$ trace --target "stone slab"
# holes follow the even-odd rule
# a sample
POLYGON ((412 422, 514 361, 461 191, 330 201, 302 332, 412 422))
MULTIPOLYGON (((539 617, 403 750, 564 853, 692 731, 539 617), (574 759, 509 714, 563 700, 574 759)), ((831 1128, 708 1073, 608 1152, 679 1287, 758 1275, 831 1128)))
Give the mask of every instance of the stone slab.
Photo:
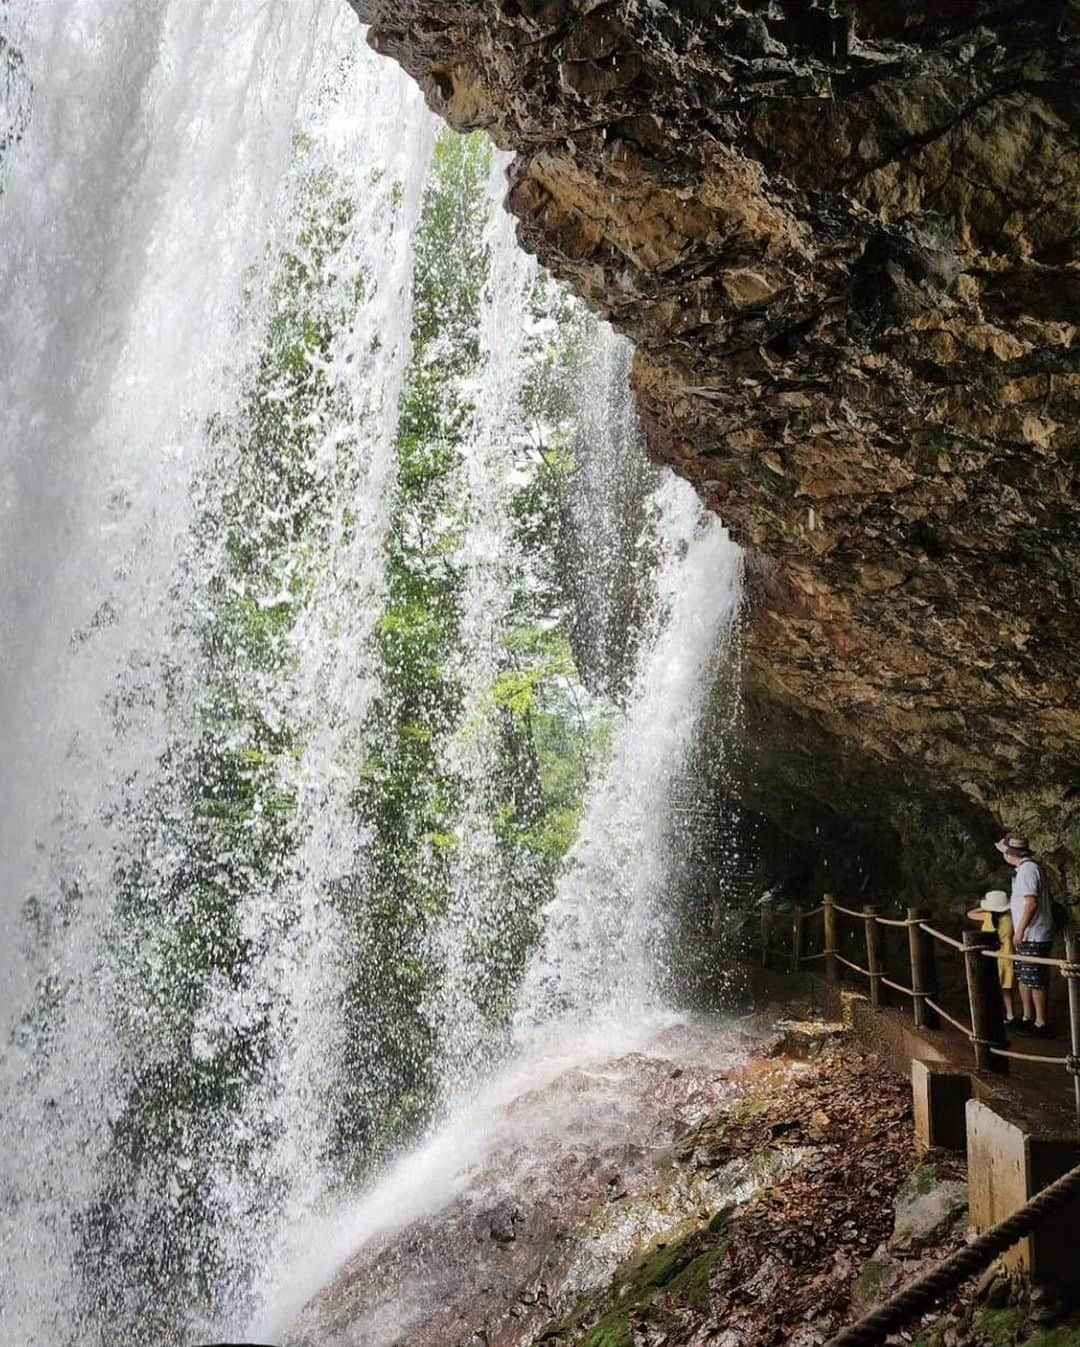
POLYGON ((919 1151, 941 1148, 963 1152, 967 1147, 966 1105, 973 1093, 970 1073, 960 1071, 943 1061, 913 1058, 911 1069, 916 1146, 919 1151))
MULTIPOLYGON (((1038 1136, 1026 1128, 1007 1119, 982 1102, 972 1099, 967 1105, 969 1196, 971 1222, 978 1231, 986 1230, 1013 1213, 1049 1183, 1080 1161, 1080 1141, 1069 1138, 1038 1136)), ((1073 1298, 1080 1294, 1080 1279, 1077 1275, 1077 1250, 1080 1245, 1080 1198, 1040 1224, 1033 1234, 1019 1242, 1002 1259, 1008 1269, 1027 1273, 1037 1283, 1049 1285, 1073 1298)))
MULTIPOLYGON (((1070 1300, 1080 1300, 1080 1196, 1043 1222, 1032 1238, 1033 1275, 1035 1279, 1067 1292, 1070 1300)), ((1032 1194, 1036 1193, 1080 1162, 1080 1140, 1043 1138, 1032 1136, 1029 1140, 1029 1169, 1032 1194)))
POLYGON ((944 1176, 936 1161, 919 1163, 904 1183, 896 1197, 894 1230, 887 1244, 891 1250, 917 1252, 940 1241, 968 1214, 967 1182, 944 1176))
MULTIPOLYGON (((1027 1137, 1022 1129, 979 1101, 972 1099, 966 1105, 969 1201, 970 1220, 978 1232, 987 1230, 1009 1216, 1027 1201, 1029 1195, 1027 1137)), ((1023 1239, 1006 1254, 1003 1261, 1012 1270, 1028 1272, 1031 1266, 1030 1239, 1023 1239)))

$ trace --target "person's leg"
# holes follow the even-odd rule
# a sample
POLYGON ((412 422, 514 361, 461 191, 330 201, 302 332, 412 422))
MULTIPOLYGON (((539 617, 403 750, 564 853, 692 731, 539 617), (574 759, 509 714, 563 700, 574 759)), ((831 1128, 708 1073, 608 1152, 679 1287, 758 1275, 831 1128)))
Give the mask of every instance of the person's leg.
POLYGON ((1011 1021, 1015 1019, 1015 1002, 1012 989, 1003 989, 1002 993, 1004 1009, 1006 1018, 1011 1021))
MULTIPOLYGON (((1019 1028, 1042 1031, 1047 1029, 1049 968, 1045 965, 1021 961, 1017 965, 1017 981, 1023 1006, 1023 1019, 1019 1028)), ((1030 942, 1026 941, 1017 946, 1017 954, 1043 958, 1050 954, 1051 946, 1050 942, 1030 942)))
POLYGON ((1048 989, 1044 987, 1035 987, 1031 992, 1033 1004, 1035 1027, 1044 1027, 1047 1022, 1048 1000, 1048 989))

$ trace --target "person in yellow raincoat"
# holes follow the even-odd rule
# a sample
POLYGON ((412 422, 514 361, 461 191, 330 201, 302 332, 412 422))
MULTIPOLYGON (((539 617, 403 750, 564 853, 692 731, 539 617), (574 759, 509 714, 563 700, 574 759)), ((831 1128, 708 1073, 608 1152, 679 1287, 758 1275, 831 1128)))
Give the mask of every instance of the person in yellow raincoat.
MULTIPOLYGON (((1011 955, 1015 953, 1013 924, 1010 909, 1009 895, 1005 891, 993 890, 987 892, 978 906, 967 913, 968 918, 980 925, 982 931, 998 935, 1000 955, 1011 955)), ((1011 959, 999 958, 997 964, 1005 1012, 1005 1028, 1015 1027, 1018 1022, 1015 1012, 1014 992, 1015 980, 1015 965, 1011 959)))

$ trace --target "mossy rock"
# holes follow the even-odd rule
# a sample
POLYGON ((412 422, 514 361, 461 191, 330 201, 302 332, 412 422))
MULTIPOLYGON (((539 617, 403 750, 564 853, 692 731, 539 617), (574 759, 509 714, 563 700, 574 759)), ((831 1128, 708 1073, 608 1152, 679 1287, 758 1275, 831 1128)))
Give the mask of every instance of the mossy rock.
POLYGON ((930 1193, 942 1177, 938 1166, 932 1162, 919 1165, 912 1172, 902 1186, 900 1191, 902 1195, 911 1196, 919 1195, 924 1196, 930 1193))
POLYGON ((746 1097, 738 1102, 732 1110, 732 1117, 738 1122, 755 1121, 767 1115, 774 1105, 775 1099, 765 1090, 746 1097))
POLYGON ((692 1308, 703 1314, 709 1307, 709 1280, 712 1270, 727 1252, 728 1244, 725 1240, 691 1260, 667 1285, 665 1296, 671 1303, 692 1308))
POLYGON ((972 1336, 988 1347, 1012 1347, 1021 1339, 1024 1325, 1024 1317, 1019 1307, 1011 1306, 1003 1308, 983 1310, 972 1323, 972 1336))
POLYGON ((633 1347, 633 1339, 629 1321, 629 1314, 614 1310, 599 1321, 585 1341, 588 1347, 633 1347))
POLYGON ((879 1304, 891 1295, 901 1277, 901 1269, 894 1259, 871 1258, 862 1266, 852 1286, 852 1303, 862 1313, 879 1304))
POLYGON ((544 1342, 580 1342, 583 1347, 634 1347, 633 1322, 664 1319, 665 1314, 678 1309, 691 1309, 701 1314, 708 1310, 710 1273, 728 1251, 733 1213, 723 1208, 703 1227, 673 1232, 639 1256, 603 1291, 580 1304, 568 1319, 542 1336, 544 1342))
POLYGON ((1080 1347, 1080 1320, 1073 1318, 1065 1323, 1031 1332, 1027 1313, 1023 1307, 1010 1306, 997 1309, 986 1309, 977 1315, 972 1325, 972 1339, 986 1347, 1080 1347))
POLYGON ((965 1182, 945 1177, 937 1166, 931 1163, 918 1166, 904 1183, 896 1197, 894 1230, 889 1247, 919 1249, 936 1242, 945 1236, 966 1216, 968 1207, 968 1190, 965 1182))
POLYGON ((658 1169, 662 1171, 679 1168, 715 1168, 726 1159, 730 1149, 725 1140, 728 1127, 728 1119, 724 1115, 708 1117, 684 1133, 671 1145, 659 1153, 655 1162, 658 1169))

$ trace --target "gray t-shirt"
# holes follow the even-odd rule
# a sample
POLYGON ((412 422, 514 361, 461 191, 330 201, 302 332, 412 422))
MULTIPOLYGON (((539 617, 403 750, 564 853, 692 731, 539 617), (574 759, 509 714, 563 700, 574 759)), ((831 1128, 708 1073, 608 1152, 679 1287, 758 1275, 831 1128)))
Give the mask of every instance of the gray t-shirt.
POLYGON ((1024 941, 1053 941, 1054 931, 1049 894, 1038 865, 1033 860, 1025 860, 1017 867, 1012 884, 1010 906, 1014 932, 1019 933, 1021 918, 1026 905, 1025 898, 1034 893, 1038 899, 1038 907, 1024 933, 1024 941))

